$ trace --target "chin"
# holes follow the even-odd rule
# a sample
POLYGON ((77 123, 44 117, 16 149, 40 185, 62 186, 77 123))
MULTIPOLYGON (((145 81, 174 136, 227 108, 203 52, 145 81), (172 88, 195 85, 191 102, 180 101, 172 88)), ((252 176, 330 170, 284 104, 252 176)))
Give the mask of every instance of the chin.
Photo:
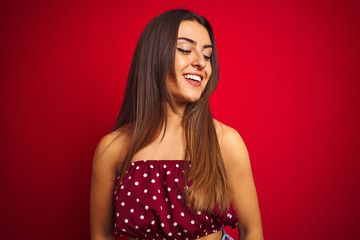
POLYGON ((192 102, 194 102, 198 101, 201 97, 202 91, 189 91, 189 89, 186 93, 186 91, 182 91, 182 93, 175 94, 173 95, 175 100, 178 104, 184 104, 192 102))
POLYGON ((186 102, 195 102, 199 100, 200 98, 200 96, 190 96, 186 98, 186 102))

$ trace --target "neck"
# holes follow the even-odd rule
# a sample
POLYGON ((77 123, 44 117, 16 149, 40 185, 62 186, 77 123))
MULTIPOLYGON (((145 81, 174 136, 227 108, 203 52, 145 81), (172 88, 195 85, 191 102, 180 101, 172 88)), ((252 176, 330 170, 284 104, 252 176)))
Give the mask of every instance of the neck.
POLYGON ((182 127, 182 124, 183 114, 185 110, 186 106, 186 104, 179 105, 177 104, 176 103, 175 107, 179 114, 178 114, 171 109, 169 105, 170 104, 166 104, 167 110, 167 128, 175 128, 182 127))

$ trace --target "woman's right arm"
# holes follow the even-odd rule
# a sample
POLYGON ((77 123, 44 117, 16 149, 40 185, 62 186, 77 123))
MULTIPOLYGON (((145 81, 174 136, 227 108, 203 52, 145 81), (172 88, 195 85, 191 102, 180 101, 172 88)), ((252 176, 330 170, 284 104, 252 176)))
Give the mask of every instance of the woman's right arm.
POLYGON ((91 240, 113 240, 114 214, 113 196, 116 177, 117 177, 117 166, 122 159, 123 151, 122 137, 119 134, 117 131, 110 133, 103 137, 98 144, 94 154, 91 183, 90 206, 90 218, 91 240))

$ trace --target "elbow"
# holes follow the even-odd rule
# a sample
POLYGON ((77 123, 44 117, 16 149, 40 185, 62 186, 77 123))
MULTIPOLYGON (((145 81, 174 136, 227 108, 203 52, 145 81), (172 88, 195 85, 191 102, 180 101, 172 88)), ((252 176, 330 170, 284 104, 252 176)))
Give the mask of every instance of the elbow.
POLYGON ((91 240, 114 240, 114 238, 113 234, 109 232, 109 233, 103 231, 101 232, 91 232, 90 237, 91 240))
POLYGON ((239 240, 264 240, 262 228, 256 228, 250 229, 243 227, 238 227, 239 236, 239 240))
POLYGON ((91 236, 91 240, 114 240, 114 237, 112 236, 91 236))

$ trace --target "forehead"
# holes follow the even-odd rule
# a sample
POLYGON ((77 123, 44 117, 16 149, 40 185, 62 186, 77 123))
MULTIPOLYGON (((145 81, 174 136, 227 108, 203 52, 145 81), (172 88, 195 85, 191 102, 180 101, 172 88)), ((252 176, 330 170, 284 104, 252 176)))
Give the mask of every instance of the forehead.
POLYGON ((195 21, 191 21, 185 20, 187 21, 182 21, 179 26, 178 35, 178 37, 185 37, 193 40, 197 42, 202 45, 208 44, 212 44, 208 33, 205 27, 195 21))

